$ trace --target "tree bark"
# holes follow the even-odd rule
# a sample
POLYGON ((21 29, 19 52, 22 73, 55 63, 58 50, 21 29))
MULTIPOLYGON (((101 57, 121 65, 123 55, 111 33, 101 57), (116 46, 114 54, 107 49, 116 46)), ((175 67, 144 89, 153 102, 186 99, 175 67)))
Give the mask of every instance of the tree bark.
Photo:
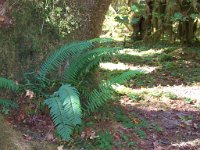
POLYGON ((43 13, 43 9, 36 7, 37 5, 35 1, 26 1, 24 0, 14 3, 14 7, 10 8, 9 4, 13 6, 13 0, 0 0, 0 62, 0 75, 5 76, 14 77, 21 80, 21 74, 26 70, 32 66, 32 70, 37 69, 36 65, 39 65, 44 57, 48 55, 52 50, 58 48, 61 43, 67 43, 71 42, 75 40, 85 40, 95 38, 101 34, 102 26, 106 13, 112 0, 70 0, 62 1, 62 4, 67 4, 62 6, 64 10, 65 9, 71 8, 73 15, 69 14, 71 11, 66 15, 71 15, 75 22, 78 17, 78 29, 76 25, 75 30, 72 25, 72 31, 63 38, 58 34, 58 29, 52 25, 47 23, 48 25, 45 26, 42 33, 40 31, 43 26, 45 17, 43 13), (7 3, 8 8, 9 8, 6 12, 2 10, 5 3, 7 3), (13 25, 12 22, 9 18, 13 19, 13 25))
POLYGON ((95 38, 100 36, 104 19, 105 19, 105 16, 110 4, 111 4, 112 0, 72 0, 67 2, 67 3, 71 8, 73 10, 78 10, 78 15, 76 11, 77 16, 80 20, 79 25, 79 27, 72 32, 69 36, 73 40, 85 40, 95 38))

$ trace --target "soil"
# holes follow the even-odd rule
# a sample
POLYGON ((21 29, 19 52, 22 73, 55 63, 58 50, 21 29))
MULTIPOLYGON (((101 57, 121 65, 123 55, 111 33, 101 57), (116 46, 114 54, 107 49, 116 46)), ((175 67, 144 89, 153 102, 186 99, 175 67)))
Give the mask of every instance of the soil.
POLYGON ((123 98, 121 101, 124 108, 128 113, 133 112, 137 114, 140 118, 144 118, 159 125, 162 129, 162 132, 153 132, 150 130, 146 130, 147 136, 146 140, 139 141, 138 148, 146 150, 161 150, 159 149, 168 150, 184 150, 188 149, 193 150, 198 150, 200 146, 200 130, 199 126, 200 120, 200 113, 199 108, 194 108, 193 104, 189 104, 185 103, 183 99, 171 100, 158 99, 153 101, 148 101, 139 103, 135 103, 126 99, 124 102, 123 98))
POLYGON ((13 126, 6 121, 4 119, 0 114, 0 149, 3 150, 45 150, 55 150, 56 148, 56 146, 44 141, 31 141, 25 138, 25 136, 20 132, 13 128, 13 126))
MULTIPOLYGON (((77 137, 83 139, 86 143, 98 137, 97 133, 101 130, 109 132, 114 137, 114 141, 112 143, 112 150, 130 150, 134 149, 153 150, 200 150, 200 85, 199 79, 194 81, 197 84, 188 84, 186 78, 177 76, 172 76, 169 72, 166 74, 165 70, 158 70, 149 74, 155 79, 155 83, 153 87, 149 87, 148 84, 143 86, 134 85, 135 79, 129 82, 128 91, 133 92, 143 92, 141 100, 133 100, 126 94, 122 94, 119 102, 115 102, 110 105, 108 110, 107 117, 103 116, 104 110, 101 110, 85 119, 85 122, 91 122, 91 119, 95 125, 92 127, 85 127, 81 134, 75 135, 74 142, 77 137), (118 107, 123 110, 123 113, 132 121, 132 125, 139 125, 140 133, 136 134, 137 129, 124 126, 123 122, 108 116, 110 112, 115 118, 116 116, 115 112, 109 109, 113 107, 118 107), (153 127, 140 127, 141 120, 146 120, 146 126, 149 124, 154 124, 157 126, 153 127), (165 93, 173 93, 178 97, 172 98, 165 95, 165 93), (124 136, 129 137, 128 141, 124 136), (121 143, 120 147, 117 143, 121 143), (129 114, 134 114, 134 117, 129 114)), ((63 144, 55 134, 54 126, 50 118, 47 113, 36 113, 33 115, 26 113, 36 109, 34 103, 26 98, 20 96, 19 99, 20 109, 11 111, 10 115, 6 117, 7 122, 3 121, 1 115, 0 118, 1 127, 0 132, 1 133, 0 140, 0 149, 4 150, 11 149, 28 149, 48 149, 46 150, 56 149, 55 145, 57 144, 62 145, 63 144), (56 144, 52 146, 46 142, 50 142, 56 144), (14 130, 14 126, 18 131, 14 130), (45 148, 42 146, 50 146, 45 148)), ((189 68, 196 68, 193 66, 199 66, 199 59, 189 68)), ((69 147, 70 148, 70 142, 66 142, 69 147)), ((196 77, 198 77, 198 72, 195 72, 196 77)))

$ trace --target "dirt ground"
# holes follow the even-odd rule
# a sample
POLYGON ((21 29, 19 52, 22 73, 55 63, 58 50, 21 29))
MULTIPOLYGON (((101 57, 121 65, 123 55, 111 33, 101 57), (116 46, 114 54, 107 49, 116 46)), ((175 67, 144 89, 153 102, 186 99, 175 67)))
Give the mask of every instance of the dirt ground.
POLYGON ((51 150, 55 150, 56 148, 57 147, 47 142, 31 141, 25 139, 22 133, 13 128, 13 126, 6 121, 4 119, 0 114, 0 149, 3 150, 40 150, 44 149, 51 150))

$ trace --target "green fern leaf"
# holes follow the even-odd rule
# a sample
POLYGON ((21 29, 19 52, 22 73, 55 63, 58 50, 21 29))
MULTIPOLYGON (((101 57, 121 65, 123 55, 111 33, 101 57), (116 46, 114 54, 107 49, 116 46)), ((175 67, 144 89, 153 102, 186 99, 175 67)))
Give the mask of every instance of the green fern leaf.
POLYGON ((7 108, 17 108, 18 107, 17 103, 14 102, 10 100, 4 99, 0 99, 0 105, 1 105, 7 108))
POLYGON ((79 96, 77 89, 68 84, 65 84, 60 87, 58 91, 53 94, 51 98, 45 100, 45 104, 50 108, 50 113, 56 127, 60 136, 65 140, 69 140, 72 133, 75 126, 81 124, 81 119, 82 115, 81 110, 79 96))
POLYGON ((98 91, 97 89, 95 89, 90 93, 88 101, 86 105, 86 108, 84 113, 86 113, 83 115, 89 114, 90 114, 90 113, 95 111, 112 97, 113 93, 113 91, 110 86, 109 86, 105 84, 104 86, 99 87, 98 91))
POLYGON ((0 88, 7 89, 13 91, 18 91, 19 89, 19 85, 17 85, 14 81, 4 78, 0 77, 0 88))
POLYGON ((140 70, 129 70, 125 72, 124 72, 121 74, 113 78, 109 79, 111 80, 106 81, 111 84, 121 84, 125 82, 126 81, 127 81, 133 77, 137 76, 135 75, 140 75, 144 74, 144 71, 140 70))
POLYGON ((64 80, 68 82, 68 83, 72 83, 76 82, 76 77, 81 73, 85 73, 85 74, 89 72, 91 68, 98 65, 104 57, 108 57, 119 50, 121 49, 119 48, 106 48, 102 47, 104 48, 98 48, 91 51, 89 51, 83 54, 77 55, 71 59, 73 60, 71 61, 69 66, 64 72, 63 76, 64 80))
POLYGON ((62 47, 55 52, 50 56, 48 58, 42 65, 39 72, 39 75, 41 79, 45 79, 47 74, 52 71, 56 70, 61 63, 65 60, 74 55, 78 53, 81 53, 82 51, 90 49, 93 45, 92 42, 88 41, 85 41, 81 42, 75 42, 68 45, 66 45, 62 47))
POLYGON ((75 55, 85 52, 89 51, 90 49, 95 47, 95 44, 99 44, 106 43, 113 41, 112 39, 106 38, 97 38, 95 39, 94 39, 86 41, 76 42, 69 44, 64 45, 64 46, 57 50, 51 55, 48 58, 42 65, 39 72, 39 75, 38 75, 41 80, 45 80, 47 74, 52 71, 56 70, 61 63, 66 60, 70 58, 75 55))
POLYGON ((89 99, 86 105, 85 113, 88 114, 95 111, 109 100, 110 100, 113 94, 114 90, 112 89, 112 85, 115 84, 121 84, 126 81, 139 74, 143 74, 143 71, 137 70, 133 70, 135 71, 129 70, 131 71, 127 71, 107 81, 105 81, 101 84, 99 85, 99 89, 97 90, 98 89, 93 90, 89 96, 89 99))
POLYGON ((106 43, 110 43, 114 41, 113 39, 109 38, 93 38, 95 39, 91 39, 90 42, 95 43, 100 43, 101 44, 106 43))

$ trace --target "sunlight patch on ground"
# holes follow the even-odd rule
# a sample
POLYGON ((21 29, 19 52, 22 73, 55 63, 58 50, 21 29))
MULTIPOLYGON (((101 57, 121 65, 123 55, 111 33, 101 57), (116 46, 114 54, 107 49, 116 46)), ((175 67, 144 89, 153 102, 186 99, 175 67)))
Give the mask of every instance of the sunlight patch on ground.
POLYGON ((145 72, 145 73, 149 73, 153 71, 159 67, 142 66, 141 68, 141 66, 137 66, 129 65, 122 63, 116 63, 118 64, 108 62, 106 63, 100 63, 100 68, 107 70, 112 70, 110 71, 117 70, 141 70, 145 72))
POLYGON ((125 54, 139 56, 147 56, 156 54, 160 54, 165 50, 163 49, 158 50, 156 49, 150 49, 146 51, 139 51, 135 49, 124 49, 120 51, 121 54, 125 54))
POLYGON ((183 142, 172 144, 172 146, 179 147, 184 147, 191 146, 189 147, 194 146, 192 147, 200 146, 200 139, 195 139, 195 140, 184 142, 183 142))
POLYGON ((197 100, 197 105, 200 106, 200 86, 186 86, 182 85, 176 86, 159 86, 151 88, 146 88, 134 89, 126 87, 123 85, 116 85, 112 87, 117 91, 117 92, 127 94, 125 93, 137 92, 135 93, 143 92, 152 93, 156 91, 159 93, 160 92, 168 93, 172 93, 176 95, 180 98, 189 98, 195 100, 197 100))

